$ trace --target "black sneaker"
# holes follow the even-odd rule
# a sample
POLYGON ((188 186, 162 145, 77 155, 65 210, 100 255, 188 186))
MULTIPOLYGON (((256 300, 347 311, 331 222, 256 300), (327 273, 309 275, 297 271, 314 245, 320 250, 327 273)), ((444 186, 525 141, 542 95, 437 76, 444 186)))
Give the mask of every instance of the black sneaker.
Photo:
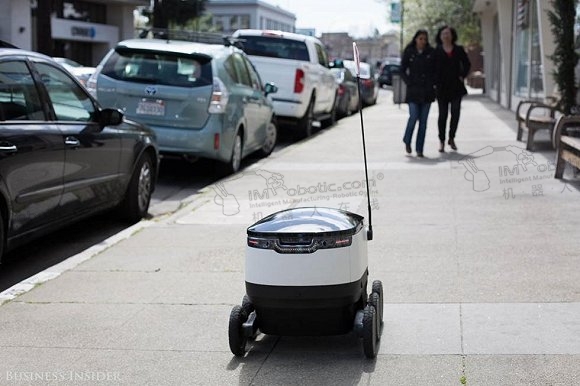
POLYGON ((412 153, 412 149, 410 144, 405 144, 406 146, 406 151, 409 155, 410 154, 412 153))
POLYGON ((417 155, 418 158, 424 158, 424 156, 422 152, 418 152, 417 155))

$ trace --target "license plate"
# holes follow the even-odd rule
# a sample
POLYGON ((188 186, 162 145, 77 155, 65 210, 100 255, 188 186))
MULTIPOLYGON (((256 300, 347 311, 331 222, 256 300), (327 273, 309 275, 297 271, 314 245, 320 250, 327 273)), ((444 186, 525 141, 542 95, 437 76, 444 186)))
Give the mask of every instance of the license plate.
POLYGON ((141 100, 138 104, 136 111, 137 114, 141 115, 164 116, 165 114, 165 106, 163 100, 141 100))

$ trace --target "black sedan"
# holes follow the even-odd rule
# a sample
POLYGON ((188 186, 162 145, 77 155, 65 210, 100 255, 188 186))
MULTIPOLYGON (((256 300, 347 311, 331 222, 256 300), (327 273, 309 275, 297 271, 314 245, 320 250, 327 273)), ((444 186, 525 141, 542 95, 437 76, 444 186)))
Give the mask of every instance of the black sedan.
POLYGON ((392 84, 392 78, 393 74, 398 74, 400 71, 400 65, 398 64, 390 64, 388 63, 383 65, 380 71, 378 80, 379 82, 380 87, 389 86, 393 85, 392 84))
POLYGON ((121 111, 101 107, 71 75, 47 56, 18 49, 0 48, 0 258, 5 251, 49 231, 110 208, 117 208, 122 217, 134 223, 147 214, 158 171, 158 151, 153 132, 145 126, 125 120, 121 111))

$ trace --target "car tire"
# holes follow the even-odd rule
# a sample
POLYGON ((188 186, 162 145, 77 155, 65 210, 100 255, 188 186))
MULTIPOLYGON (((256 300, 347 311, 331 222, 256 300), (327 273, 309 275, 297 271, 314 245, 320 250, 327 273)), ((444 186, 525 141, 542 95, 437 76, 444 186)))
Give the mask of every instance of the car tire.
POLYGON ((313 132, 314 111, 314 107, 315 97, 313 96, 310 101, 304 116, 300 120, 298 124, 299 136, 301 138, 307 138, 311 136, 313 132))
POLYGON ((277 143, 278 137, 278 130, 277 125, 275 119, 272 119, 268 124, 266 131, 266 136, 264 143, 262 147, 259 151, 259 155, 264 158, 269 156, 273 151, 277 143))
POLYGON ((350 93, 347 93, 345 99, 347 101, 346 103, 345 116, 350 116, 353 112, 351 109, 351 97, 350 93))
POLYGON ((4 225, 4 222, 2 214, 0 212, 0 263, 2 260, 3 254, 6 241, 4 225))
POLYGON ((327 127, 331 127, 334 126, 337 120, 337 96, 335 96, 335 101, 334 101, 332 109, 330 113, 330 117, 327 121, 327 127))
POLYGON ((150 154, 144 153, 137 164, 130 181, 124 198, 120 206, 122 218, 130 222, 137 222, 147 215, 153 190, 154 176, 154 168, 152 158, 150 154))
POLYGON ((243 148, 243 142, 241 133, 238 131, 235 136, 231 155, 229 161, 225 162, 219 162, 218 167, 218 174, 223 175, 228 175, 236 173, 240 168, 242 158, 243 148))

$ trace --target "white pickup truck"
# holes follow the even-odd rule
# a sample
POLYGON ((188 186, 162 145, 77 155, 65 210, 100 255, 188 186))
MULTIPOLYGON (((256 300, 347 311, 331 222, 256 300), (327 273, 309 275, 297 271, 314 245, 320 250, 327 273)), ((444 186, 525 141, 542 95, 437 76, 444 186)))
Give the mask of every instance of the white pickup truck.
POLYGON ((310 136, 314 127, 320 127, 323 120, 327 120, 332 124, 335 118, 335 103, 337 91, 337 86, 334 76, 330 70, 327 53, 322 43, 314 37, 279 31, 243 29, 235 32, 232 37, 239 39, 240 45, 258 71, 263 81, 272 82, 278 87, 278 91, 272 98, 275 112, 279 123, 291 123, 295 125, 298 135, 304 137, 310 136))

